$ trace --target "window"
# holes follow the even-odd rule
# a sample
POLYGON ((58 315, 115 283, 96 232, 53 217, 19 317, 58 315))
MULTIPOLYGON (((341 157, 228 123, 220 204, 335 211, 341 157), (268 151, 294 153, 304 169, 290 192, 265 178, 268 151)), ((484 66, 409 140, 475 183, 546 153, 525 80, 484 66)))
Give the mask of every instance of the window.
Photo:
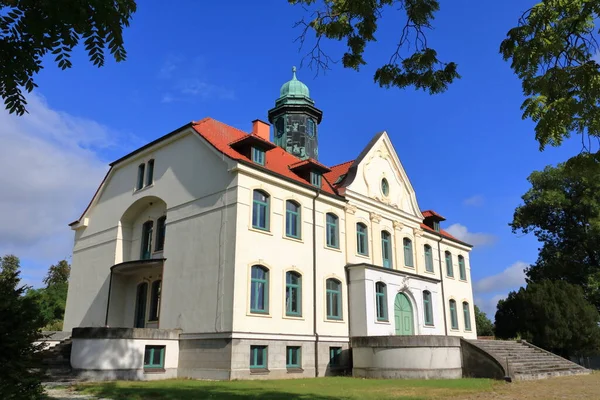
POLYGON ((158 321, 159 317, 160 307, 161 285, 161 280, 157 280, 152 283, 151 289, 150 310, 149 321, 158 321))
POLYGON ((147 166, 146 182, 146 186, 148 186, 152 184, 153 182, 154 162, 154 160, 153 159, 148 161, 147 166))
POLYGON ((405 266, 410 267, 414 267, 413 258, 412 241, 408 238, 404 238, 403 240, 404 256, 405 266))
POLYGON ((450 300, 449 302, 451 321, 451 328, 457 330, 458 328, 458 320, 457 315, 456 304, 455 300, 450 300))
POLYGON ((286 315, 291 316, 302 316, 301 302, 302 304, 301 290, 301 286, 302 280, 301 275, 295 272, 286 272, 286 315))
POLYGON ((251 313, 268 313, 268 299, 269 273, 267 268, 257 265, 252 267, 251 272, 251 313))
POLYGON ((144 369, 164 369, 165 350, 165 346, 149 346, 145 346, 144 359, 144 369))
POLYGON ((334 248, 339 248, 339 238, 338 217, 331 213, 326 213, 326 234, 327 246, 334 248))
POLYGON ((146 320, 146 307, 148 286, 148 282, 143 282, 137 285, 136 294, 136 302, 135 311, 134 328, 144 328, 146 320))
POLYGON ((155 251, 161 251, 164 249, 164 245, 166 229, 166 216, 161 216, 157 221, 157 235, 156 240, 155 251))
POLYGON ((357 241, 357 250, 358 254, 364 255, 368 255, 367 228, 365 224, 361 223, 357 223, 356 227, 357 241))
POLYGON ((265 164, 265 151, 262 149, 256 147, 252 147, 251 153, 251 157, 252 161, 256 163, 264 166, 265 164))
POLYGON ((434 271, 433 262, 433 257, 432 250, 431 246, 427 245, 424 246, 425 262, 425 267, 427 272, 432 272, 434 271))
POLYGON ((423 291, 423 299, 424 313, 424 317, 425 325, 432 326, 434 325, 433 320, 433 315, 432 304, 431 293, 428 291, 423 291))
POLYGON ((258 190, 254 190, 253 195, 252 224, 253 228, 264 230, 269 230, 269 195, 262 191, 258 190))
POLYGON ((439 221, 434 221, 433 224, 433 229, 437 232, 441 231, 440 230, 440 225, 439 221))
POLYGON ((335 279, 330 278, 326 282, 326 297, 327 315, 327 319, 331 319, 342 320, 342 303, 341 282, 335 279))
POLYGON ((330 365, 331 367, 340 366, 341 364, 341 358, 342 348, 340 347, 330 347, 329 350, 330 361, 330 365))
POLYGON ((152 241, 153 225, 153 221, 148 221, 143 224, 142 228, 141 247, 141 253, 140 258, 143 260, 151 258, 152 241))
POLYGON ((458 256, 459 271, 459 275, 461 280, 466 280, 466 273, 464 257, 461 255, 458 256))
POLYGON ((138 173, 136 189, 138 190, 143 188, 144 186, 144 180, 145 168, 145 164, 140 164, 138 167, 138 173))
POLYGON ((315 133, 315 124, 313 120, 309 118, 307 121, 307 133, 309 137, 314 137, 315 133))
POLYGON ((385 283, 381 282, 376 282, 376 297, 377 319, 379 321, 388 321, 387 298, 387 288, 385 283))
POLYGON ((471 327, 470 310, 468 302, 463 302, 463 312, 464 320, 465 330, 470 331, 471 331, 471 327))
POLYGON ((250 346, 250 369, 267 369, 267 346, 250 346))
POLYGON ((300 238, 301 234, 301 209, 299 204, 293 201, 288 200, 286 203, 286 236, 296 238, 300 238))
POLYGON ((392 264, 391 255, 391 237, 390 233, 386 231, 382 231, 381 233, 382 251, 382 255, 383 267, 387 268, 391 268, 392 264))
POLYGON ((311 184, 316 187, 321 187, 321 183, 322 177, 320 173, 315 172, 311 172, 310 174, 311 184))
POLYGON ((299 346, 287 346, 286 349, 286 367, 289 368, 301 368, 301 347, 299 346))
POLYGON ((445 255, 445 260, 446 264, 447 274, 448 277, 452 277, 454 276, 453 273, 452 256, 450 252, 446 250, 445 255))
POLYGON ((385 197, 386 195, 386 198, 389 194, 389 184, 387 180, 388 179, 383 178, 381 182, 381 190, 385 197))

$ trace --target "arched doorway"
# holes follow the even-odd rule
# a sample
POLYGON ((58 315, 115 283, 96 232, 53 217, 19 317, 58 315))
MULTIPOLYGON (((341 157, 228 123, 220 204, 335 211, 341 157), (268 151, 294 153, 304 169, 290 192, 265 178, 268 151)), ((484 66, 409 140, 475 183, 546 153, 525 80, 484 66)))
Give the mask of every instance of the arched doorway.
POLYGON ((396 335, 414 335, 414 330, 413 311, 411 303, 408 297, 403 293, 398 293, 395 298, 394 306, 395 324, 395 331, 396 335))

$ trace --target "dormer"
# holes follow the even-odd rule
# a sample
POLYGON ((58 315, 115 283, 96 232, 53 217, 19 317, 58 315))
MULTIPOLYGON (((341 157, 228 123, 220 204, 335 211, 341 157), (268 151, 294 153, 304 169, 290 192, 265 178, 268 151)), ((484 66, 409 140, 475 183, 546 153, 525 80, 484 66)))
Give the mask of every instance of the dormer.
POLYGON ((322 178, 323 174, 331 171, 329 168, 319 163, 315 160, 310 158, 290 165, 289 167, 291 171, 292 171, 312 185, 318 188, 322 188, 322 178))
POLYGON ((252 133, 230 143, 229 146, 248 158, 253 162, 264 167, 266 163, 266 152, 276 147, 276 145, 269 141, 269 124, 259 120, 254 120, 252 133))
POLYGON ((440 222, 446 220, 444 217, 432 210, 427 210, 422 212, 422 213, 424 217, 423 223, 430 228, 437 232, 440 232, 440 222))

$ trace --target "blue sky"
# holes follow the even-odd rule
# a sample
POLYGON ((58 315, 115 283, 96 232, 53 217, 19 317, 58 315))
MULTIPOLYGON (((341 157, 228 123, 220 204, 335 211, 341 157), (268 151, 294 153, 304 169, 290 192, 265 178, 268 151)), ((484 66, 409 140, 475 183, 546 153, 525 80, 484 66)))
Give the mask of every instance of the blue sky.
MULTIPOLYGON (((394 49, 402 21, 399 13, 387 9, 375 42, 369 45, 365 56, 369 64, 357 72, 333 63, 329 72, 317 76, 301 61, 313 42, 309 40, 302 51, 294 41, 301 31, 293 26, 305 13, 283 0, 216 2, 178 1, 176 6, 165 7, 163 2, 152 0, 140 2, 130 27, 125 32, 128 61, 118 64, 108 58, 105 68, 92 67, 81 48, 73 54, 73 69, 61 72, 49 57, 37 79, 39 87, 29 98, 31 115, 21 118, 0 113, 0 167, 12 173, 0 178, 0 183, 6 190, 0 198, 0 214, 10 227, 0 228, 0 253, 14 252, 22 258, 25 282, 38 285, 49 265, 69 255, 73 235, 66 224, 77 218, 91 197, 107 167, 107 163, 187 122, 209 116, 248 131, 254 118, 265 119, 279 92, 280 85, 291 78, 291 66, 299 66, 298 78, 309 86, 313 98, 325 114, 319 129, 320 162, 333 165, 355 158, 375 133, 387 130, 415 189, 422 210, 433 209, 447 217, 444 227, 474 244, 471 261, 476 302, 493 317, 496 301, 523 282, 522 267, 536 260, 538 244, 533 237, 513 235, 508 225, 523 193, 528 189, 527 176, 534 170, 565 160, 579 151, 577 140, 540 152, 534 138, 533 123, 521 119, 520 105, 523 100, 520 83, 498 53, 499 43, 532 1, 476 2, 464 0, 443 3, 427 39, 443 60, 457 61, 461 78, 444 94, 432 96, 415 90, 381 89, 371 80, 376 67, 387 61, 394 49)), ((334 59, 340 59, 344 45, 330 42, 323 47, 334 59)))

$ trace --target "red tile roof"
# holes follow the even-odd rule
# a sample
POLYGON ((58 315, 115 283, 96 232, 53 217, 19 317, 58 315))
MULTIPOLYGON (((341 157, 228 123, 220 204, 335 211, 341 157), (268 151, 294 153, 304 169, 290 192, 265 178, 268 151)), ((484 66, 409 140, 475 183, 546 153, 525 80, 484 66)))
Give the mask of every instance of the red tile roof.
POLYGON ((352 160, 330 167, 331 171, 331 172, 327 173, 324 175, 331 183, 335 185, 335 184, 338 180, 340 176, 347 174, 351 166, 354 162, 354 160, 352 160))
MULTIPOLYGON (((242 138, 249 134, 211 118, 206 118, 193 124, 193 129, 219 151, 232 159, 242 161, 252 162, 249 158, 234 150, 229 144, 242 138)), ((266 162, 264 168, 283 177, 287 178, 306 185, 311 185, 308 181, 290 170, 290 166, 303 161, 287 152, 279 146, 266 152, 266 162)), ((334 195, 339 195, 325 176, 323 180, 322 190, 327 193, 334 195)), ((259 164, 255 166, 262 168, 259 164)))
POLYGON ((446 220, 444 217, 432 210, 425 210, 427 211, 423 211, 422 213, 425 218, 431 217, 435 217, 440 220, 442 221, 446 220))

